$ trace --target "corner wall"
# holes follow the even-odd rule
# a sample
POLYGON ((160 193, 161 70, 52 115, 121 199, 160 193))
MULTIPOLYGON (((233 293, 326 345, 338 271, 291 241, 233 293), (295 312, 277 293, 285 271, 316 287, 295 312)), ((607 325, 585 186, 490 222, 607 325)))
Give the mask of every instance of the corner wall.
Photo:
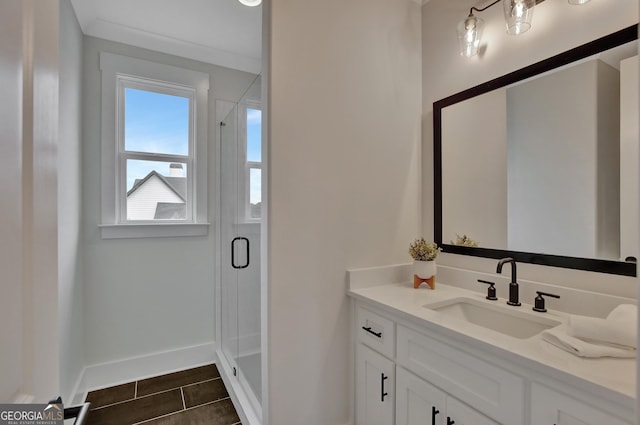
MULTIPOLYGON (((422 7, 422 41, 423 169, 423 225, 425 237, 433 238, 433 175, 431 167, 433 163, 433 102, 440 99, 585 43, 638 22, 638 4, 637 0, 593 1, 581 6, 570 5, 565 1, 545 1, 536 7, 531 30, 520 36, 506 36, 501 7, 497 6, 480 13, 486 24, 482 42, 486 45, 483 55, 469 59, 459 56, 455 29, 458 22, 466 17, 470 7, 478 3, 471 1, 456 4, 448 0, 431 0, 422 7)), ((634 278, 527 264, 518 264, 518 272, 521 278, 635 298, 636 292, 634 278)), ((448 254, 441 254, 439 264, 494 274, 496 261, 488 259, 448 254)))
POLYGON ((71 4, 69 0, 60 0, 59 118, 58 163, 58 284, 60 359, 60 377, 61 395, 65 404, 71 404, 75 386, 85 365, 84 352, 84 309, 83 256, 81 228, 82 219, 81 190, 81 153, 82 149, 81 126, 82 107, 81 103, 82 63, 82 33, 71 4))
POLYGON ((0 3, 0 53, 2 57, 0 64, 0 125, 3 130, 3 143, 0 143, 0 179, 5 182, 15 182, 15 184, 5 184, 0 187, 0 202, 3 218, 0 222, 0 233, 3 242, 0 246, 0 268, 3 274, 2 290, 3 294, 0 298, 0 321, 4 324, 0 328, 0 338, 3 342, 0 346, 0 402, 4 403, 13 402, 22 389, 24 378, 23 371, 24 359, 23 339, 22 248, 22 169, 21 164, 22 156, 23 78, 22 71, 23 53, 22 2, 13 1, 0 3))
POLYGON ((268 425, 337 425, 351 421, 353 359, 349 356, 351 316, 346 291, 346 269, 406 262, 408 243, 420 234, 420 60, 420 5, 410 0, 351 0, 297 1, 273 0, 271 10, 269 87, 268 256, 269 289, 268 312, 268 370, 269 376, 268 425))
POLYGON ((3 140, 0 144, 0 176, 5 186, 0 190, 2 211, 0 262, 3 292, 0 298, 0 377, 0 401, 18 403, 45 402, 59 393, 59 325, 58 320, 57 171, 58 116, 59 0, 24 0, 0 3, 0 109, 0 119, 3 131, 3 140))

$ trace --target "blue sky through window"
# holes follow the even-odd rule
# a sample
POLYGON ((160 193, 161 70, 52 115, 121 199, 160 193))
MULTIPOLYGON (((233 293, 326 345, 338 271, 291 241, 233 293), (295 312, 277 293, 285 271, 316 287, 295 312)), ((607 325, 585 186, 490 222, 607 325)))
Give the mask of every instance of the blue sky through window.
MULTIPOLYGON (((188 155, 189 125, 189 99, 185 97, 170 95, 143 90, 125 88, 125 150, 149 153, 158 153, 178 155, 188 155)), ((261 162, 261 111, 257 109, 247 108, 247 160, 253 162, 261 162)), ((165 176, 169 175, 169 162, 137 160, 127 160, 126 181, 127 192, 133 187, 135 180, 144 178, 152 169, 165 176)), ((261 201, 261 172, 255 168, 250 174, 250 203, 257 203, 261 201)))
POLYGON ((129 88, 125 88, 125 150, 153 153, 158 153, 182 155, 188 155, 189 139, 189 98, 129 88))
MULTIPOLYGON (((157 153, 177 155, 188 155, 189 143, 189 98, 148 91, 129 88, 125 88, 125 150, 149 153, 157 153)), ((127 191, 133 187, 135 180, 145 178, 153 169, 163 176, 169 176, 169 162, 137 160, 127 160, 126 185, 127 191)))
POLYGON ((247 160, 254 162, 261 162, 261 111, 259 110, 248 108, 247 111, 247 160))
MULTIPOLYGON (((255 109, 247 108, 247 161, 254 162, 261 162, 262 157, 261 152, 261 111, 255 109)), ((250 204, 256 204, 261 202, 261 171, 257 169, 250 169, 250 204)))

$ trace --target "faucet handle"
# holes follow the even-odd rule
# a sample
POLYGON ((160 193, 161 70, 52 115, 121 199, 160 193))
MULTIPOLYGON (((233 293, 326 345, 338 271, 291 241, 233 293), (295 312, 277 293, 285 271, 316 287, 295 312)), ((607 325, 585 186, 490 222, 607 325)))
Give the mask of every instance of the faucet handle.
POLYGON ((487 294, 486 299, 491 300, 497 300, 496 294, 496 290, 494 286, 495 282, 488 281, 480 279, 479 278, 477 282, 487 284, 489 285, 487 292, 487 294))
POLYGON ((535 297, 533 310, 539 312, 546 312, 547 310, 545 307, 545 299, 542 297, 545 296, 556 298, 559 299, 560 297, 559 295, 537 291, 536 290, 537 296, 535 297))

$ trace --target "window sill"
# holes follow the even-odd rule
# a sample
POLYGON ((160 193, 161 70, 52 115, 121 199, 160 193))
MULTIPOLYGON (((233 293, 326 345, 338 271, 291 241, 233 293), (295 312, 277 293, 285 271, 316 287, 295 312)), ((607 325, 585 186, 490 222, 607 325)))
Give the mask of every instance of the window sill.
POLYGON ((176 237, 207 236, 210 223, 147 223, 145 224, 105 224, 99 225, 102 239, 148 238, 157 237, 176 237))

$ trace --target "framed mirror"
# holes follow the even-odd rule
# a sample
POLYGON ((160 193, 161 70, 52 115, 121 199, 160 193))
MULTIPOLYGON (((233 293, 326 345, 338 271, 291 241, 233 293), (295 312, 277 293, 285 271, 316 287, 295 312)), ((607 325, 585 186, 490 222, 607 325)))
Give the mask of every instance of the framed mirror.
POLYGON ((631 276, 636 276, 639 189, 638 118, 638 69, 637 26, 635 25, 443 99, 434 103, 434 168, 435 240, 444 252, 492 258, 512 257, 521 262, 631 276))

